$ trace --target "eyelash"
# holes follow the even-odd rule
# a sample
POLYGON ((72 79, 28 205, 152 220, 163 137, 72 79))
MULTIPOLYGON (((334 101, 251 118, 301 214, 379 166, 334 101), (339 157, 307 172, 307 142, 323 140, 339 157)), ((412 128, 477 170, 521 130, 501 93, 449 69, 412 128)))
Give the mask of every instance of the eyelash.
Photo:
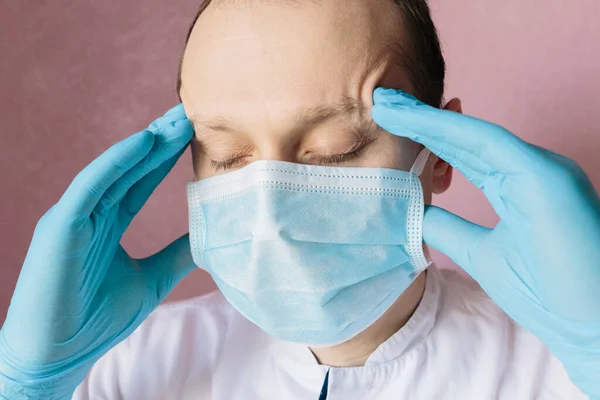
POLYGON ((211 160, 210 163, 211 167, 217 172, 225 171, 229 170, 238 165, 242 163, 245 158, 247 158, 247 156, 239 156, 223 161, 217 161, 211 160))
POLYGON ((339 164, 350 161, 359 157, 360 157, 366 146, 363 146, 355 150, 347 153, 338 154, 327 156, 314 156, 310 159, 318 165, 339 164))
MULTIPOLYGON (((317 165, 338 164, 350 161, 359 157, 366 148, 373 140, 367 140, 362 143, 360 143, 358 148, 352 151, 345 153, 326 156, 315 156, 311 157, 311 161, 315 162, 317 165)), ((214 168, 215 172, 227 171, 239 165, 241 165, 248 156, 246 155, 240 155, 224 161, 217 161, 211 160, 210 163, 211 167, 214 168)))
POLYGON ((354 146, 354 150, 351 150, 346 153, 337 154, 328 156, 313 156, 311 160, 312 161, 319 165, 335 164, 339 164, 353 160, 361 156, 362 154, 367 148, 375 139, 375 137, 363 137, 361 141, 354 146))

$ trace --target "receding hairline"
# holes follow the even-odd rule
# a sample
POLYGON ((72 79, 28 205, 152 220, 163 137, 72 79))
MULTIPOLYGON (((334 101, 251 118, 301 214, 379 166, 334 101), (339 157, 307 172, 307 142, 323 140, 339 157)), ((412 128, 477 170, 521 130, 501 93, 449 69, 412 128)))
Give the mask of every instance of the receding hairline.
MULTIPOLYGON (((415 90, 414 94, 427 104, 436 107, 440 107, 443 101, 446 64, 442 53, 437 30, 433 21, 427 0, 382 0, 393 6, 391 11, 394 18, 399 18, 403 22, 396 25, 399 29, 391 32, 391 36, 401 37, 390 45, 390 52, 394 54, 393 60, 400 68, 406 72, 415 90)), ((199 18, 209 5, 236 4, 268 3, 272 4, 297 6, 308 3, 318 5, 320 0, 205 0, 199 7, 193 22, 189 28, 186 37, 184 51, 179 64, 176 87, 177 95, 181 101, 182 69, 188 42, 199 18)))
MULTIPOLYGON (((248 5, 257 3, 296 6, 307 4, 319 5, 321 0, 204 0, 197 11, 192 24, 188 30, 185 41, 184 51, 179 63, 176 88, 177 94, 181 100, 182 75, 183 63, 185 59, 186 49, 193 31, 197 24, 200 17, 209 6, 216 7, 227 4, 240 5, 248 5)), ((396 53, 395 59, 400 60, 406 60, 411 58, 406 54, 408 49, 405 43, 398 44, 394 42, 394 46, 390 46, 392 51, 396 53)), ((392 32, 392 36, 397 35, 406 36, 403 28, 403 24, 398 24, 399 29, 395 32, 392 32)), ((402 18, 402 15, 398 7, 393 7, 391 11, 395 13, 394 18, 402 18)), ((404 70, 409 68, 403 61, 400 65, 404 70)), ((382 0, 386 1, 392 5, 396 5, 395 0, 382 0)), ((404 42, 404 40, 399 41, 404 42)))

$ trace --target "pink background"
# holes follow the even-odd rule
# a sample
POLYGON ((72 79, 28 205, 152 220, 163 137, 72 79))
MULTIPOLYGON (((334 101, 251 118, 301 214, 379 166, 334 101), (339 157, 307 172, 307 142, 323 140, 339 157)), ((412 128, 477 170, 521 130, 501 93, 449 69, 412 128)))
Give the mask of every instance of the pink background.
MULTIPOLYGON (((175 78, 186 32, 199 1, 146 0, 142 2, 127 0, 111 1, 21 0, 0 2, 0 116, 1 120, 0 177, 2 201, 0 211, 0 321, 4 318, 36 221, 56 201, 78 171, 113 143, 141 129, 176 103, 175 78)), ((562 0, 433 0, 431 4, 440 32, 448 63, 447 97, 459 96, 463 99, 465 112, 502 124, 525 139, 576 159, 600 188, 600 2, 593 0, 566 1, 562 0)), ((185 232, 187 227, 186 182, 192 176, 189 153, 159 188, 126 234, 125 247, 135 256, 148 256, 185 232)), ((480 193, 461 177, 457 177, 450 191, 436 199, 436 203, 474 221, 489 225, 495 223, 495 215, 480 193)), ((199 270, 192 273, 170 296, 171 300, 197 295, 214 287, 209 277, 199 270)), ((445 266, 452 264, 437 254, 438 263, 445 266)))

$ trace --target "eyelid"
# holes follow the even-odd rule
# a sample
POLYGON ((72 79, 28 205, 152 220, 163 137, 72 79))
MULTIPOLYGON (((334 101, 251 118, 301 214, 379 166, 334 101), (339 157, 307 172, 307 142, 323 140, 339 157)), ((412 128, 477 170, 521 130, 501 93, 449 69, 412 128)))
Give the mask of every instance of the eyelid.
POLYGON ((343 153, 334 154, 330 155, 320 155, 316 154, 309 157, 309 160, 314 163, 321 164, 337 164, 341 163, 346 162, 359 157, 362 153, 370 144, 376 140, 376 137, 372 137, 364 136, 361 140, 357 142, 347 151, 343 153))
POLYGON ((248 156, 241 156, 239 157, 231 158, 227 160, 221 161, 210 160, 210 165, 214 168, 216 172, 225 171, 237 166, 243 162, 248 156))
POLYGON ((325 156, 316 155, 309 158, 312 163, 319 164, 338 164, 349 161, 353 159, 358 158, 362 153, 366 147, 362 147, 350 152, 329 155, 325 156))
MULTIPOLYGON (((360 143, 360 142, 347 152, 324 156, 320 155, 314 155, 309 157, 309 160, 313 163, 318 165, 329 164, 340 164, 359 157, 369 144, 375 140, 374 138, 366 142, 360 143)), ((233 157, 223 161, 210 160, 210 165, 214 168, 216 172, 226 171, 242 164, 249 155, 242 155, 233 157)))
POLYGON ((379 132, 369 127, 368 128, 352 129, 350 133, 350 137, 342 138, 335 140, 324 138, 320 140, 311 142, 312 145, 328 144, 332 144, 336 143, 343 142, 350 144, 348 149, 337 154, 349 153, 361 147, 367 146, 377 139, 379 138, 379 132))
MULTIPOLYGON (((367 129, 359 129, 355 132, 356 139, 349 149, 341 153, 326 155, 311 154, 308 158, 312 163, 321 164, 339 164, 360 157, 361 153, 371 144, 379 138, 377 130, 367 129)), ((203 151, 206 156, 210 159, 210 165, 217 172, 226 171, 242 164, 245 159, 251 156, 250 149, 244 149, 233 154, 223 161, 213 160, 203 151)))

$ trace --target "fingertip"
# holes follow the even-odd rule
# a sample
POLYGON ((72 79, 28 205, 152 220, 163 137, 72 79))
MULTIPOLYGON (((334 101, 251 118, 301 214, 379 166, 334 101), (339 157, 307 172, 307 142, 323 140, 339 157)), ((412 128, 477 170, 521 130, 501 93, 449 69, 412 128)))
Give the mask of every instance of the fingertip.
POLYGON ((373 97, 374 104, 385 103, 392 103, 400 105, 415 106, 424 104, 413 95, 403 90, 393 89, 379 87, 374 90, 373 97))
POLYGON ((194 131, 191 122, 188 120, 178 120, 170 123, 157 130, 155 134, 157 138, 161 144, 172 142, 186 144, 190 142, 194 134, 194 131))
POLYGON ((140 140, 147 144, 151 144, 154 142, 155 138, 155 136, 153 132, 149 130, 145 129, 140 132, 139 133, 141 137, 141 139, 140 140))
POLYGON ((426 204, 423 223, 423 239, 426 244, 445 254, 467 271, 471 270, 472 251, 481 248, 481 243, 487 233, 491 231, 490 229, 473 223, 442 208, 426 204))
POLYGON ((414 139, 415 134, 409 130, 401 123, 402 119, 397 116, 397 109, 391 108, 384 105, 375 105, 371 110, 371 115, 375 123, 393 135, 414 139))
POLYGON ((142 141, 153 140, 154 136, 153 132, 147 129, 144 129, 132 135, 125 139, 127 141, 142 141))
POLYGON ((374 90, 373 95, 373 100, 374 104, 383 103, 381 102, 386 102, 389 95, 396 91, 393 89, 386 88, 382 87, 378 87, 374 90))
POLYGON ((424 210, 423 229, 423 233, 424 239, 428 244, 433 246, 436 238, 435 234, 440 232, 439 228, 439 224, 445 225, 450 215, 447 211, 439 207, 432 205, 426 204, 424 210), (429 238, 434 240, 428 240, 429 238))
POLYGON ((189 234, 186 234, 177 239, 164 249, 158 253, 148 258, 143 260, 143 262, 154 266, 160 266, 155 271, 160 279, 167 279, 174 283, 178 282, 189 273, 197 268, 194 262, 190 248, 189 238, 189 234))
POLYGON ((187 118, 183 105, 180 103, 166 112, 163 116, 159 118, 154 121, 149 125, 148 129, 154 131, 160 130, 162 127, 167 126, 176 122, 180 120, 187 120, 187 118))
POLYGON ((191 140, 194 135, 194 129, 192 124, 190 120, 185 119, 181 119, 181 120, 176 121, 174 127, 178 132, 181 132, 182 137, 187 138, 188 141, 191 140))
POLYGON ((187 118, 186 113, 185 115, 185 110, 182 103, 180 103, 170 109, 165 113, 163 117, 168 117, 174 119, 178 119, 187 118))
POLYGON ((459 217, 441 208, 431 205, 425 205, 423 224, 423 239, 425 243, 451 257, 455 254, 448 254, 457 244, 456 240, 458 235, 462 232, 461 225, 462 219, 459 217))

